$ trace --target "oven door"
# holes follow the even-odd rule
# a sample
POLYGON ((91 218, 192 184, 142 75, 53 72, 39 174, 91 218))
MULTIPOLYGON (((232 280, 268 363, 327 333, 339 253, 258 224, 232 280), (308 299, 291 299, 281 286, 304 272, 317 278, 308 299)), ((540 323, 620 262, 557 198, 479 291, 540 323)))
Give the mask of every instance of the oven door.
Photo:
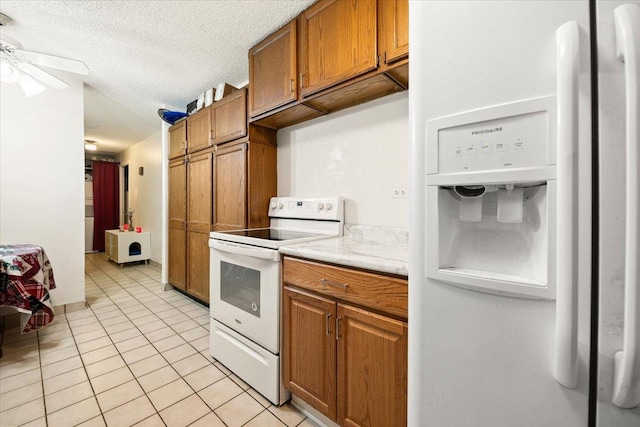
POLYGON ((276 250, 220 241, 211 239, 209 245, 211 249, 210 260, 210 307, 211 317, 266 348, 274 354, 279 354, 279 318, 280 296, 280 254, 276 250))

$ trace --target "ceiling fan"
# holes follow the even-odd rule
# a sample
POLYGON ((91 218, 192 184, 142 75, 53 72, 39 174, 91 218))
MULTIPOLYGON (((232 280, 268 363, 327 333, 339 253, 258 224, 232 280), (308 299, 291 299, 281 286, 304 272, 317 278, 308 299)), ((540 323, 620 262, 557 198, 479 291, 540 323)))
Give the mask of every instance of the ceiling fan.
POLYGON ((57 69, 83 75, 88 75, 88 68, 82 61, 24 50, 19 42, 3 34, 0 37, 0 81, 7 83, 18 83, 27 97, 37 95, 46 89, 45 85, 57 89, 66 89, 69 85, 63 81, 39 67, 43 67, 57 69))

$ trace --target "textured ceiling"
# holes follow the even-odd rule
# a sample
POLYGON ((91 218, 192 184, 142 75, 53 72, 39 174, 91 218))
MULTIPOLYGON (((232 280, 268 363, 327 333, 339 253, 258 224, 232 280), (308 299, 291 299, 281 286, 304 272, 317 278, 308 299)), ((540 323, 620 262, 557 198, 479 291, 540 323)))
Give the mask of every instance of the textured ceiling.
MULTIPOLYGON (((119 152, 157 132, 161 122, 156 111, 162 107, 184 112, 187 104, 206 89, 223 82, 236 86, 246 83, 248 79, 248 49, 297 15, 316 0, 245 0, 175 1, 129 0, 81 1, 75 0, 21 1, 1 0, 0 11, 15 21, 1 28, 1 32, 19 41, 24 49, 77 59, 86 63, 90 70, 85 79, 85 138, 98 141, 99 152, 119 152)), ((64 80, 65 73, 54 73, 64 80)))

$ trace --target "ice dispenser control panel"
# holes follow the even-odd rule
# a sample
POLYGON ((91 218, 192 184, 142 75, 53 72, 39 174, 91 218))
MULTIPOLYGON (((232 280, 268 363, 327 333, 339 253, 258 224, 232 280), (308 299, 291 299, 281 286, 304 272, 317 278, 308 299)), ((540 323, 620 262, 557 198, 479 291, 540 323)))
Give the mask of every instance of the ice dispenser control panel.
POLYGON ((526 113, 482 121, 472 122, 468 121, 462 124, 452 123, 452 126, 440 127, 437 131, 437 171, 433 170, 429 173, 457 173, 471 171, 543 166, 552 163, 549 154, 551 133, 549 111, 536 111, 526 113))

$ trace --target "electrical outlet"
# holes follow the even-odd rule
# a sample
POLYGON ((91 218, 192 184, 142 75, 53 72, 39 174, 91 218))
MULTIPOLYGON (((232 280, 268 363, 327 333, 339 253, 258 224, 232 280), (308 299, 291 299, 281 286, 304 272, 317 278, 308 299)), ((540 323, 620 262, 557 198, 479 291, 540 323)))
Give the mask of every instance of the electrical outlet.
POLYGON ((391 197, 394 199, 403 199, 408 198, 408 189, 405 187, 397 187, 392 189, 391 197))

